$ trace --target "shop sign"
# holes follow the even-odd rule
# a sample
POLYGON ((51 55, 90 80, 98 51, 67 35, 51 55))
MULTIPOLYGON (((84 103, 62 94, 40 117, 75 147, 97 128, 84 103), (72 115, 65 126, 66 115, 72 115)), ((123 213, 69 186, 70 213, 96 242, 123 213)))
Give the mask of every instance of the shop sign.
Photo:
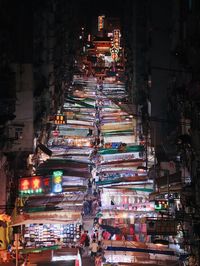
POLYGON ((177 233, 177 221, 168 219, 158 219, 156 220, 150 219, 148 220, 147 221, 147 235, 176 235, 177 233))
POLYGON ((52 192, 54 193, 58 193, 62 192, 62 180, 63 172, 61 171, 57 171, 59 170, 53 172, 52 181, 52 192))
POLYGON ((21 197, 33 195, 38 195, 52 193, 52 192, 55 193, 62 192, 62 178, 63 172, 61 171, 54 171, 52 177, 48 176, 44 177, 40 176, 33 176, 19 179, 19 194, 21 197))
POLYGON ((111 59, 112 57, 113 61, 117 61, 118 59, 119 48, 117 48, 114 46, 110 49, 111 55, 111 59))
POLYGON ((115 29, 113 32, 113 46, 117 48, 121 47, 120 46, 120 30, 119 29, 115 29))
POLYGON ((105 16, 104 15, 102 16, 98 16, 98 31, 101 31, 104 27, 104 22, 105 16))
POLYGON ((45 177, 42 179, 43 183, 43 192, 46 194, 51 193, 52 188, 50 187, 52 187, 51 182, 51 178, 49 177, 45 177))
POLYGON ((155 206, 154 204, 155 210, 156 211, 165 211, 169 209, 168 200, 162 199, 160 200, 155 200, 155 206))
POLYGON ((57 124, 66 124, 66 117, 64 115, 58 114, 59 115, 55 115, 54 119, 54 123, 57 124))
POLYGON ((34 177, 21 178, 19 181, 19 191, 21 196, 26 196, 36 194, 41 194, 43 192, 42 181, 42 177, 40 176, 32 176, 34 177))

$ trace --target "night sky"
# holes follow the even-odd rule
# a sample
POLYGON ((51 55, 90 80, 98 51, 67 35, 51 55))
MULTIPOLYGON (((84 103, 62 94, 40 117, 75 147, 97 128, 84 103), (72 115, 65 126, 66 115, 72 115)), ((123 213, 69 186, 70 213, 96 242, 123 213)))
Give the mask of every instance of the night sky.
POLYGON ((77 1, 77 6, 79 6, 83 21, 85 22, 88 28, 89 28, 93 25, 91 25, 98 16, 99 15, 103 14, 107 16, 108 17, 120 17, 124 14, 120 11, 122 11, 122 5, 124 2, 125 1, 115 0, 117 1, 111 0, 103 0, 99 1, 85 0, 81 0, 77 1))

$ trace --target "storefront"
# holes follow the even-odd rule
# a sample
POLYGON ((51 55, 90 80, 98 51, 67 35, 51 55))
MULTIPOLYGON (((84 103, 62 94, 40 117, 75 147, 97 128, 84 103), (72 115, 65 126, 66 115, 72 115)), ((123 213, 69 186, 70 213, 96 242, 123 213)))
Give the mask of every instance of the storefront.
POLYGON ((56 224, 52 223, 42 224, 26 224, 23 229, 24 233, 24 238, 25 244, 27 248, 32 248, 53 246, 57 244, 57 239, 61 239, 63 246, 75 245, 79 240, 81 232, 81 224, 79 223, 72 222, 68 224, 56 224))
POLYGON ((79 191, 83 185, 84 178, 76 177, 63 177, 63 171, 53 171, 52 176, 33 176, 19 179, 19 192, 21 199, 22 205, 20 208, 20 214, 16 215, 12 220, 12 226, 21 226, 21 233, 24 239, 26 248, 50 247, 56 245, 56 240, 60 238, 64 246, 71 245, 75 245, 79 238, 81 233, 82 215, 84 192, 79 191), (70 191, 65 191, 67 189, 70 191))
POLYGON ((154 204, 148 201, 148 195, 152 189, 148 189, 140 188, 135 188, 139 190, 132 191, 134 190, 124 189, 122 187, 117 189, 113 188, 103 188, 101 195, 102 213, 101 217, 99 219, 99 223, 104 226, 101 227, 110 233, 104 236, 108 239, 117 240, 124 238, 128 240, 133 240, 141 242, 149 242, 151 237, 147 235, 146 220, 147 217, 154 217, 155 213, 154 204), (113 233, 117 227, 120 231, 115 234, 113 233), (105 228, 111 226, 114 228, 111 230, 105 228))
MULTIPOLYGON (((111 207, 111 200, 113 203, 112 207, 113 206, 115 206, 115 209, 122 210, 134 210, 134 209, 138 211, 149 211, 147 212, 154 210, 154 204, 148 201, 149 193, 150 193, 147 188, 147 192, 138 190, 131 190, 120 188, 122 189, 118 189, 110 188, 112 189, 107 188, 103 188, 101 196, 101 200, 102 208, 104 209, 108 209, 111 207)), ((141 188, 141 190, 146 190, 143 188, 141 188)))
POLYGON ((94 138, 92 137, 84 137, 68 136, 64 136, 62 137, 51 138, 48 143, 48 146, 51 150, 51 146, 55 147, 53 146, 60 147, 58 146, 65 147, 91 147, 94 140, 94 138))
POLYGON ((35 212, 27 213, 19 215, 13 219, 12 225, 13 227, 17 226, 21 226, 21 233, 23 237, 25 242, 25 246, 28 248, 49 247, 56 245, 58 237, 62 242, 64 246, 75 245, 80 238, 82 221, 81 210, 82 209, 76 210, 70 206, 68 211, 47 211, 35 212))

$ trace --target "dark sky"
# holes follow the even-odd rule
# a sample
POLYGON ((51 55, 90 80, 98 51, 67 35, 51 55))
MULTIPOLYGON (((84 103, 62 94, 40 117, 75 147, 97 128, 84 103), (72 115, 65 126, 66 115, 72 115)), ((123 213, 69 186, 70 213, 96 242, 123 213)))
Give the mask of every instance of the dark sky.
POLYGON ((119 1, 119 0, 114 1, 114 0, 99 0, 94 1, 90 0, 82 0, 81 8, 83 10, 89 15, 93 14, 96 15, 100 13, 104 13, 109 16, 112 15, 116 16, 120 14, 120 9, 121 9, 123 4, 123 0, 119 1))
POLYGON ((88 26, 90 26, 92 22, 99 15, 103 14, 109 17, 119 17, 123 14, 121 12, 122 10, 124 1, 128 1, 126 0, 101 0, 80 0, 78 1, 77 2, 77 6, 78 5, 81 11, 81 14, 87 25, 88 26))

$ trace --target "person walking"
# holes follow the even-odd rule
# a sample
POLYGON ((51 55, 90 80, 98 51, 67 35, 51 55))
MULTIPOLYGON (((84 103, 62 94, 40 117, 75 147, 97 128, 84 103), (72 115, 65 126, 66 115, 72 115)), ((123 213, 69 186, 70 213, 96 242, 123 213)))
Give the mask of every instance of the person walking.
POLYGON ((90 211, 89 206, 89 204, 87 200, 84 200, 83 205, 83 207, 84 215, 88 215, 90 211))
POLYGON ((81 246, 84 246, 85 240, 87 236, 87 231, 84 231, 81 235, 79 242, 81 246))
POLYGON ((84 255, 87 256, 89 255, 90 239, 87 231, 86 237, 84 243, 84 255))
POLYGON ((91 254, 92 259, 94 257, 95 258, 97 254, 98 249, 98 245, 95 239, 94 239, 91 244, 90 246, 91 254))

